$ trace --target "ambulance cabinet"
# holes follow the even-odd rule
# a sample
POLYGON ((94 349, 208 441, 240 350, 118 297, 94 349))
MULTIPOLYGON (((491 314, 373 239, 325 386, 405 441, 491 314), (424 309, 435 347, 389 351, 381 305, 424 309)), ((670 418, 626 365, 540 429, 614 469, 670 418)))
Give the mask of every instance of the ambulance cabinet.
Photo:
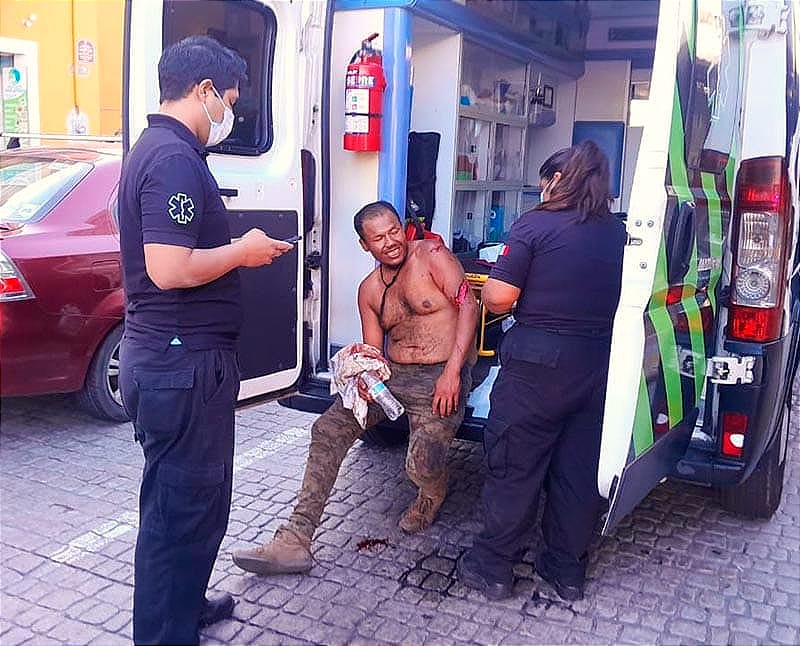
POLYGON ((451 246, 456 253, 476 250, 481 243, 504 241, 512 223, 518 217, 524 180, 526 131, 528 123, 527 110, 527 65, 489 50, 465 39, 462 50, 460 84, 460 99, 457 133, 451 246))

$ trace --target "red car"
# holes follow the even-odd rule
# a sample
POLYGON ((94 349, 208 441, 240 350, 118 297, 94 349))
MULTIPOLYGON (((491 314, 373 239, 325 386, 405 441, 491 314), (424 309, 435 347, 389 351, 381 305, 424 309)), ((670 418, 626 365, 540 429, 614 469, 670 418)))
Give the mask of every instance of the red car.
POLYGON ((96 416, 119 421, 126 419, 118 388, 118 351, 123 328, 124 299, 121 277, 118 229, 115 217, 115 204, 122 157, 115 149, 25 148, 0 153, 0 377, 0 395, 7 396, 76 392, 82 406, 96 416))

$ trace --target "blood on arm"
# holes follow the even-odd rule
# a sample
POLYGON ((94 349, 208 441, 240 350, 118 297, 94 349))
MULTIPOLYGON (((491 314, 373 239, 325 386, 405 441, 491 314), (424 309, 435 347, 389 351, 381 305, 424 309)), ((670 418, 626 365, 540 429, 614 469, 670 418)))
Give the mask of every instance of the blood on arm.
POLYGON ((461 284, 455 297, 451 299, 454 305, 458 307, 462 306, 466 300, 469 293, 470 287, 468 282, 465 278, 461 284))

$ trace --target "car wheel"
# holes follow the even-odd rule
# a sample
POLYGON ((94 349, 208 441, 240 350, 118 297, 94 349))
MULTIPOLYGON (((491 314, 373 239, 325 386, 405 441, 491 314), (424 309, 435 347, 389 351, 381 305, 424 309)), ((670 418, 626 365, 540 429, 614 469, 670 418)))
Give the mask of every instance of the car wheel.
POLYGON ((116 421, 127 421, 129 418, 122 405, 121 395, 119 385, 119 352, 123 329, 123 325, 118 325, 106 337, 97 350, 90 364, 86 377, 84 387, 78 394, 79 405, 86 411, 96 417, 116 421))
POLYGON ((720 500, 723 507, 727 510, 744 517, 758 519, 770 519, 779 507, 782 495, 786 459, 786 451, 790 425, 790 407, 785 405, 779 424, 779 431, 759 461, 756 467, 747 480, 735 486, 720 489, 720 500))

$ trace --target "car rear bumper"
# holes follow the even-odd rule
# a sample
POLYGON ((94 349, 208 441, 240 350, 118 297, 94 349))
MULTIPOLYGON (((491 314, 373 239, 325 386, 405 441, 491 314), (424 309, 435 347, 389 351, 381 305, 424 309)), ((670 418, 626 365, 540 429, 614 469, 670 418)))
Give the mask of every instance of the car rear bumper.
POLYGON ((112 318, 75 315, 69 313, 51 314, 42 310, 37 300, 32 300, 0 303, 0 396, 36 395, 78 391, 83 385, 88 365, 97 346, 111 327, 119 321, 112 318))
POLYGON ((738 355, 756 357, 753 382, 749 384, 715 386, 719 405, 715 423, 716 446, 709 448, 691 446, 682 460, 678 463, 673 477, 697 483, 723 487, 737 485, 748 478, 769 446, 779 428, 779 424, 785 403, 791 388, 793 336, 786 336, 770 344, 757 344, 728 342, 725 349, 738 355), (721 421, 724 413, 739 413, 747 415, 748 421, 741 460, 722 455, 720 449, 721 421))

